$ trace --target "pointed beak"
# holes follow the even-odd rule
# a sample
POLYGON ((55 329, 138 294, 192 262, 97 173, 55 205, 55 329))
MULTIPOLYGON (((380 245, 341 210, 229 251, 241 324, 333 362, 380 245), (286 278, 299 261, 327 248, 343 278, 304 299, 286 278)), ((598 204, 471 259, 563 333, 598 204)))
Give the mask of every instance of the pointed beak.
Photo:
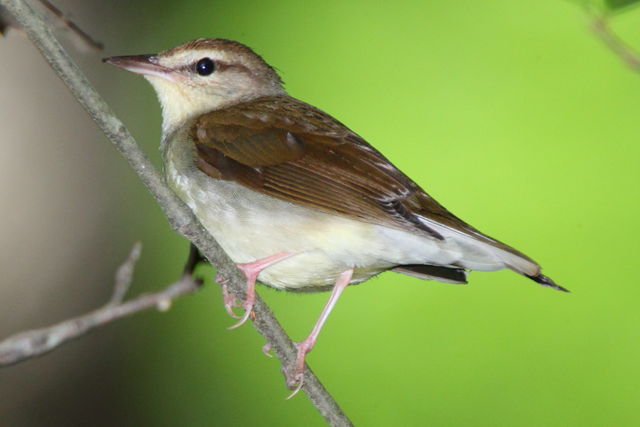
POLYGON ((108 63, 131 72, 147 76, 153 76, 174 82, 176 81, 176 75, 175 71, 159 64, 158 57, 155 55, 135 55, 133 56, 116 56, 103 59, 103 62, 108 63))

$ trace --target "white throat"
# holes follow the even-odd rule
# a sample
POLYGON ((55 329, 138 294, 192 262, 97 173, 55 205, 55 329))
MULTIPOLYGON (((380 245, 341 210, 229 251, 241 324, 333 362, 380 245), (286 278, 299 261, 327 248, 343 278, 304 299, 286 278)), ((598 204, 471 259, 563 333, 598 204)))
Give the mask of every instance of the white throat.
POLYGON ((161 106, 162 112, 162 135, 163 139, 172 132, 187 121, 202 114, 222 107, 225 103, 225 98, 209 94, 199 94, 197 90, 189 90, 190 88, 164 80, 154 76, 144 76, 154 88, 161 106))

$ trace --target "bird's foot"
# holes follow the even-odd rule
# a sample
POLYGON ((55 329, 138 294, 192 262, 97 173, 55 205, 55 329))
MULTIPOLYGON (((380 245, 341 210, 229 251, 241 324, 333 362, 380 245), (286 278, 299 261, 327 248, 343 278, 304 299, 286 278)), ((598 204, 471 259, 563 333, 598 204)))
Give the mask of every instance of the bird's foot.
MULTIPOLYGON (((223 296, 223 300, 225 309, 231 318, 240 319, 241 317, 236 314, 233 310, 234 307, 240 307, 240 305, 236 299, 228 290, 227 284, 223 281, 218 282, 221 286, 223 296)), ((217 278, 216 276, 216 281, 218 281, 217 278)))
POLYGON ((246 299, 240 304, 238 304, 236 298, 231 295, 227 287, 226 282, 223 278, 215 280, 221 284, 225 308, 229 315, 234 318, 239 319, 237 323, 227 329, 234 329, 244 324, 251 315, 255 301, 255 287, 258 275, 266 268, 293 255, 292 253, 286 252, 280 252, 271 256, 249 263, 237 264, 237 266, 244 274, 247 280, 245 292, 246 292, 246 299), (242 316, 235 315, 232 307, 241 307, 245 310, 242 316))
POLYGON ((284 370, 288 388, 293 391, 285 398, 288 400, 295 396, 301 389, 304 383, 305 358, 307 353, 311 351, 315 343, 316 337, 314 336, 310 336, 300 342, 293 342, 297 349, 297 354, 295 363, 292 370, 284 370))
POLYGON ((271 345, 268 341, 267 344, 266 342, 262 348, 262 351, 264 355, 272 359, 273 355, 271 353, 271 345))
POLYGON ((221 288, 223 299, 225 309, 229 315, 234 318, 238 319, 241 317, 234 313, 233 308, 236 307, 240 307, 240 305, 235 297, 229 292, 228 287, 228 278, 221 273, 218 272, 215 277, 215 281, 221 288))

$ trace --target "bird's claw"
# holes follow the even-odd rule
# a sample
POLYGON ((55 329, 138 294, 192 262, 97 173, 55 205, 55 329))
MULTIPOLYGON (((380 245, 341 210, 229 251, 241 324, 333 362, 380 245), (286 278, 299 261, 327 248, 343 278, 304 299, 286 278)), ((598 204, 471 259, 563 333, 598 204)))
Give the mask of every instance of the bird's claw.
POLYGON ((262 348, 262 351, 265 355, 266 356, 270 358, 273 358, 273 355, 269 352, 271 352, 271 345, 268 341, 262 348))
MULTIPOLYGON (((237 319, 241 319, 241 316, 239 316, 233 311, 233 307, 237 307, 241 306, 237 303, 237 301, 235 297, 229 293, 226 283, 222 282, 221 285, 222 291, 225 310, 226 310, 230 317, 237 319)), ((215 281, 218 281, 217 276, 215 281)))
MULTIPOLYGON (((232 330, 237 328, 244 324, 248 319, 250 316, 252 312, 252 305, 254 304, 248 305, 250 304, 243 304, 243 306, 245 310, 244 315, 240 317, 233 315, 231 316, 238 319, 239 319, 239 321, 233 325, 227 328, 228 330, 232 330)), ((232 312, 231 311, 230 316, 232 312)))
POLYGON ((287 401, 298 393, 304 384, 304 378, 305 360, 306 354, 310 351, 313 346, 313 342, 307 339, 300 342, 293 342, 297 350, 297 354, 294 366, 289 369, 284 368, 284 372, 288 388, 293 390, 286 398, 287 401))
POLYGON ((253 302, 248 300, 243 303, 242 305, 238 304, 237 300, 229 291, 227 285, 226 280, 222 279, 218 280, 218 276, 216 276, 216 280, 221 286, 222 291, 225 310, 226 310, 230 317, 237 319, 239 319, 239 321, 226 329, 230 330, 235 329, 244 324, 248 319, 250 317, 253 310, 253 302), (244 307, 244 314, 241 316, 237 315, 233 310, 234 307, 244 307))
POLYGON ((295 396, 301 389, 304 383, 304 375, 301 371, 301 373, 295 373, 291 379, 289 375, 286 375, 287 379, 287 385, 289 389, 292 389, 292 392, 284 400, 288 400, 295 396))

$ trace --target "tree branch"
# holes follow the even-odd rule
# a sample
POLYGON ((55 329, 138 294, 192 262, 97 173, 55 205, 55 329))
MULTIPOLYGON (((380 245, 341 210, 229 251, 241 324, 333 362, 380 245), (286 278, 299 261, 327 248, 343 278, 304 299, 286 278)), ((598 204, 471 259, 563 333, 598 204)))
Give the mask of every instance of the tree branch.
POLYGON ((0 342, 0 366, 12 365, 31 358, 39 356, 51 351, 66 342, 79 337, 98 327, 140 311, 155 307, 159 310, 163 311, 169 308, 171 301, 182 295, 195 292, 202 284, 190 276, 186 276, 159 292, 139 296, 127 302, 122 302, 122 298, 131 284, 132 274, 137 260, 140 254, 140 244, 136 243, 129 256, 123 265, 117 270, 113 297, 105 306, 81 316, 69 319, 49 327, 27 331, 12 336, 0 342))
POLYGON ((132 283, 135 266, 141 254, 141 243, 136 241, 128 257, 122 265, 117 269, 115 277, 115 284, 114 289, 109 305, 116 305, 122 302, 132 283))
POLYGON ((591 19, 590 26, 595 35, 597 35, 611 51, 615 54, 630 68, 636 72, 640 72, 640 55, 624 42, 611 30, 607 16, 604 12, 599 11, 592 7, 587 7, 587 13, 591 19))
MULTIPOLYGON (((198 221, 189 209, 167 186, 127 129, 98 94, 80 70, 53 36, 42 20, 24 0, 0 0, 0 5, 4 6, 15 18, 32 41, 79 102, 109 139, 128 161, 130 165, 157 201, 173 229, 191 241, 211 263, 229 282, 229 290, 239 297, 244 299, 244 290, 245 278, 217 243, 198 221)), ((296 357, 296 350, 291 340, 263 301, 257 296, 254 307, 255 319, 254 326, 267 341, 284 367, 292 366, 296 357)), ((309 368, 305 366, 304 384, 302 389, 329 424, 338 426, 351 425, 349 420, 332 397, 309 368)))

